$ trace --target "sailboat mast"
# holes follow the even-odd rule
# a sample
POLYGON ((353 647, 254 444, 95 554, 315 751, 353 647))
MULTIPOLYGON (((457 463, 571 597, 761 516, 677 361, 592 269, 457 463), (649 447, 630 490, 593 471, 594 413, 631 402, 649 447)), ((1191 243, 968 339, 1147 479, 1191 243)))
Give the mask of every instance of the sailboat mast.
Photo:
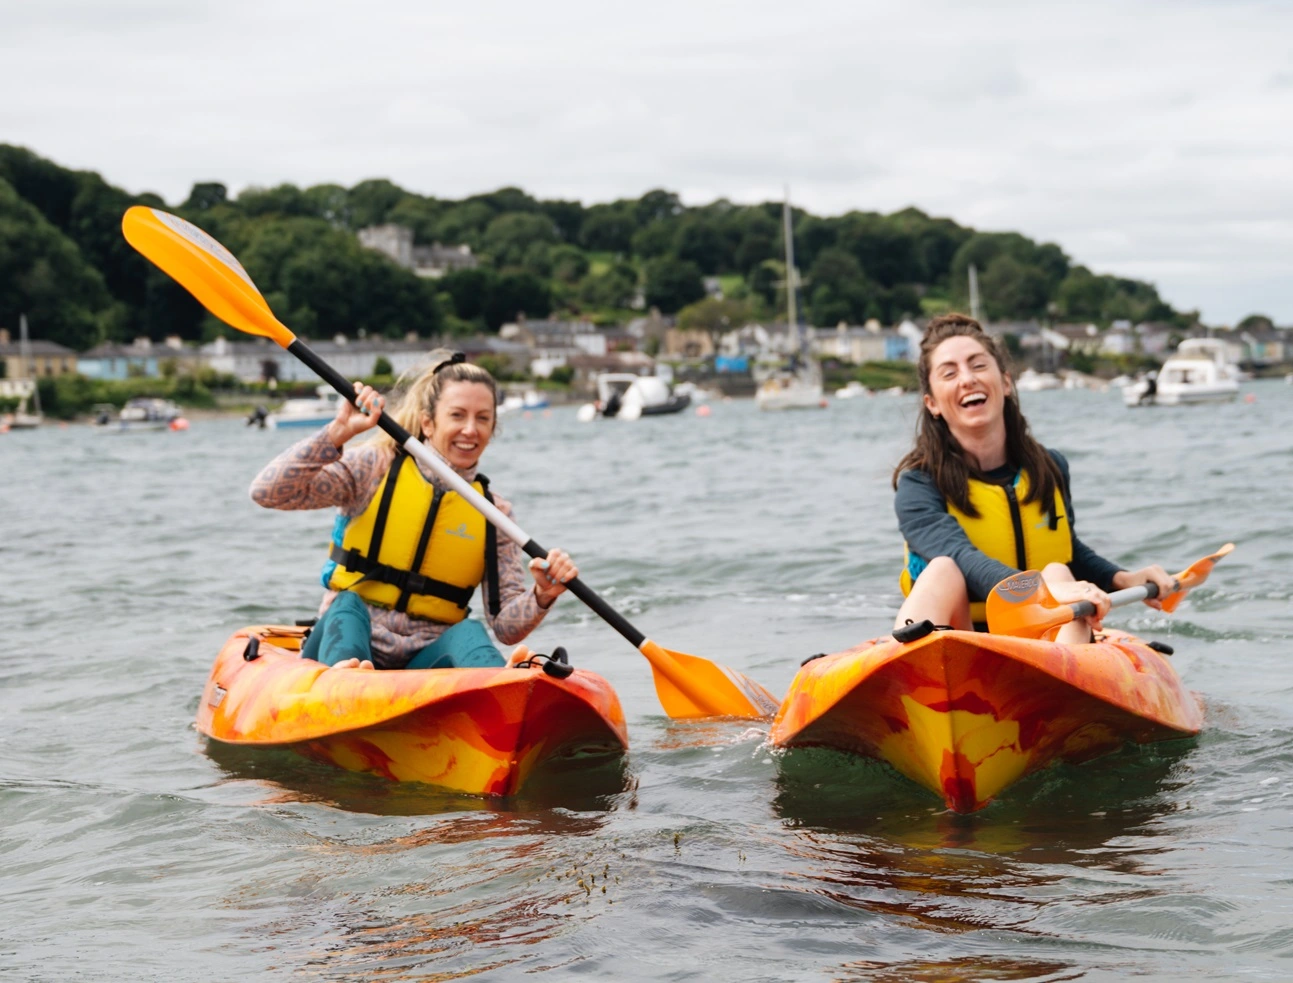
POLYGON ((799 343, 796 302, 797 277, 795 267, 791 211, 789 199, 788 185, 785 190, 785 197, 783 207, 783 218, 786 264, 786 283, 788 318, 790 340, 793 350, 798 351, 799 343))
POLYGON ((41 415, 41 408, 37 380, 32 365, 28 334, 27 316, 23 312, 20 316, 20 351, 22 359, 24 373, 32 378, 32 393, 36 415, 41 415))

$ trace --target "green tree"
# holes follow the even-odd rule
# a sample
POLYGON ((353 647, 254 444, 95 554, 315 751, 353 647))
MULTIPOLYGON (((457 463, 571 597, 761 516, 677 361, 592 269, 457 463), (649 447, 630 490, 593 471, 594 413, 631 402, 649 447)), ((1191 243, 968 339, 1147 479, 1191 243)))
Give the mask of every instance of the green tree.
POLYGON ((620 204, 599 204, 588 208, 581 226, 580 241, 587 250, 626 254, 631 250, 632 237, 636 226, 631 210, 620 204))
POLYGON ((361 182, 350 189, 348 196, 348 204, 351 216, 352 228, 358 229, 387 222, 390 212, 408 193, 387 179, 374 179, 361 182))
POLYGON ((993 259, 980 280, 985 307, 991 318, 1035 318, 1045 315, 1049 296, 1047 277, 1039 267, 1023 264, 1011 256, 1002 254, 993 259))
POLYGON ((646 267, 645 301, 648 305, 659 308, 663 313, 672 313, 706 296, 699 267, 694 262, 678 260, 665 257, 649 262, 646 267))
POLYGON ((677 318, 679 329, 705 331, 710 337, 716 350, 722 336, 732 330, 738 329, 754 319, 754 310, 748 302, 735 300, 706 298, 680 309, 677 318))
POLYGON ((389 376, 393 375, 393 366, 387 357, 378 355, 375 359, 372 371, 372 375, 377 376, 389 376))
POLYGON ((619 263, 603 271, 588 274, 579 282, 577 294, 582 302, 592 308, 611 309, 628 307, 635 293, 638 280, 636 272, 629 264, 619 263))
POLYGON ((194 183, 188 197, 180 208, 190 211, 205 211, 228 202, 227 187, 222 183, 214 182, 194 183))
POLYGON ((561 245, 552 249, 549 254, 552 275, 558 280, 566 284, 574 284, 581 280, 589 272, 590 264, 587 256, 582 250, 570 245, 561 245))
POLYGON ((534 244, 554 245, 560 241, 557 230, 551 219, 541 213, 509 212, 492 219, 485 230, 482 243, 484 249, 492 256, 500 267, 519 266, 524 263, 527 251, 534 244))
POLYGON ((33 206, 20 198, 8 182, 0 178, 0 324, 17 325, 20 314, 28 314, 33 337, 46 339, 83 351, 104 338, 104 323, 112 302, 99 273, 85 261, 78 248, 33 206))

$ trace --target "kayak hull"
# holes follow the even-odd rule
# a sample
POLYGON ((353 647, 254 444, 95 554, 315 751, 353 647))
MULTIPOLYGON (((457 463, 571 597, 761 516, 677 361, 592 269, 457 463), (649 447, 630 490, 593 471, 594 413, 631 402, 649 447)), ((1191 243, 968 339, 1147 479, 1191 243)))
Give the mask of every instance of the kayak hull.
POLYGON ((621 705, 609 683, 596 673, 576 669, 567 679, 555 679, 536 667, 382 671, 331 669, 299 657, 302 629, 267 626, 244 629, 232 635, 216 658, 199 704, 196 729, 214 741, 235 745, 292 748, 309 757, 353 771, 368 772, 396 781, 417 781, 471 794, 502 796, 516 794, 535 775, 554 766, 622 754, 629 744, 621 705), (250 637, 259 640, 255 659, 244 657, 250 637))
POLYGON ((948 807, 958 812, 975 812, 1015 781, 1058 760, 1077 763, 1114 750, 1129 742, 1142 743, 1190 737, 1202 727, 1202 709, 1196 696, 1186 690, 1168 659, 1135 637, 1110 630, 1091 644, 1070 646, 1053 642, 958 631, 938 631, 906 645, 888 636, 807 663, 796 676, 771 728, 770 743, 783 748, 821 746, 886 761, 908 778, 941 796, 948 807))

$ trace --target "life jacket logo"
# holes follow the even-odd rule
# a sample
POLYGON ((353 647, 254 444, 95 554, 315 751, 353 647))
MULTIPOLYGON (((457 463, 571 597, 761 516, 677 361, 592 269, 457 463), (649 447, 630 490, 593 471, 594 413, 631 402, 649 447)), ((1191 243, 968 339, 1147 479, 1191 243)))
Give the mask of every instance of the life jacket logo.
POLYGON ((475 537, 470 534, 465 523, 461 523, 456 529, 446 529, 444 534, 468 540, 474 541, 475 537))
POLYGON ((1000 583, 994 588, 994 592, 1003 600, 1013 603, 1018 603, 1035 594, 1041 581, 1040 573, 1028 572, 1030 573, 1013 575, 1000 583))

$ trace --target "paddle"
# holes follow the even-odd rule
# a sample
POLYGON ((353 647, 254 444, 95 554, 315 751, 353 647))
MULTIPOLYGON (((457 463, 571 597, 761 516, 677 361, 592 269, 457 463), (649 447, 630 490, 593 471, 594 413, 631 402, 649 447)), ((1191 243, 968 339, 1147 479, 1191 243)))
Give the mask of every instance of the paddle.
MULTIPOLYGON (((239 331, 272 339, 294 355, 353 404, 355 396, 352 384, 278 321, 245 270, 228 250, 201 229, 174 215, 144 206, 133 206, 123 216, 123 233, 130 244, 194 295, 208 311, 239 331)), ((565 586, 641 652, 650 663, 659 699, 668 716, 681 719, 714 716, 761 718, 773 715, 778 703, 759 683, 740 673, 696 656, 666 649, 647 638, 577 577, 565 586)), ((548 552, 488 501, 431 450, 383 412, 378 425, 401 446, 458 493, 531 557, 545 558, 548 552)))
MULTIPOLYGON (((1026 571, 1007 578, 996 585, 990 593, 986 602, 988 626, 991 633, 1030 638, 1043 638, 1049 632, 1076 619, 1095 613, 1096 607, 1091 601, 1064 603, 1056 600, 1049 592, 1039 571, 1026 571)), ((1206 580, 1215 564, 1234 549, 1234 543, 1228 543, 1212 554, 1197 561, 1175 577, 1175 590, 1160 599, 1164 611, 1173 612, 1188 591, 1200 585, 1206 580)), ((1158 596, 1158 585, 1150 583, 1110 593, 1112 606, 1116 607, 1158 596)))

